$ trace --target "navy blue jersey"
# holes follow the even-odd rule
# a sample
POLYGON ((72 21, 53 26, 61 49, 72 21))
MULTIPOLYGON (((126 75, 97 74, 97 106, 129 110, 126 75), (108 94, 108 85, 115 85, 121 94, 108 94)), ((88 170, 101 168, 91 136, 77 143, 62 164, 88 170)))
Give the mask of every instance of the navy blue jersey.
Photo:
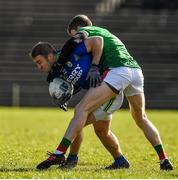
POLYGON ((65 63, 64 68, 64 75, 66 80, 77 86, 79 86, 84 89, 88 89, 89 88, 89 84, 87 80, 86 79, 88 72, 90 68, 92 59, 91 54, 87 53, 87 51, 84 43, 82 42, 75 48, 72 54, 69 58, 67 62, 65 63))

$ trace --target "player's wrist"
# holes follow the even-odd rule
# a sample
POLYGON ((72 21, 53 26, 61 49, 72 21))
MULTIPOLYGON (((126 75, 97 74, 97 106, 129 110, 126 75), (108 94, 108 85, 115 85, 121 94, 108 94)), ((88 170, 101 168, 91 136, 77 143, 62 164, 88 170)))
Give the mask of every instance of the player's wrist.
POLYGON ((92 63, 92 67, 99 67, 99 64, 92 63))

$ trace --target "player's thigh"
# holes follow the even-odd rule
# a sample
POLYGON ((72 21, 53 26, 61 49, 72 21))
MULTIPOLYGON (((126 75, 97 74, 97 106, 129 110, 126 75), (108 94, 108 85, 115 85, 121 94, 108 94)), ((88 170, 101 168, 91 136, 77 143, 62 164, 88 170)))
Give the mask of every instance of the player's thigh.
POLYGON ((95 131, 96 132, 100 134, 107 134, 110 128, 111 123, 112 119, 112 113, 120 108, 123 102, 124 97, 123 92, 119 92, 121 93, 117 95, 117 96, 111 99, 98 108, 92 113, 90 115, 88 119, 91 123, 92 121, 95 131))
POLYGON ((92 124, 93 124, 94 129, 96 134, 102 136, 100 135, 104 136, 107 135, 110 129, 112 118, 112 114, 102 113, 104 114, 100 113, 100 118, 97 116, 96 118, 95 115, 92 113, 90 113, 85 124, 85 126, 92 124))
POLYGON ((145 100, 144 93, 143 93, 136 95, 132 96, 128 96, 127 98, 129 102, 129 105, 131 113, 134 118, 134 119, 138 121, 143 119, 143 117, 145 114, 145 100))
POLYGON ((75 111, 76 110, 79 114, 82 111, 87 111, 89 113, 96 109, 97 108, 110 99, 116 95, 111 89, 105 82, 101 82, 103 83, 99 86, 95 88, 90 88, 82 99, 76 107, 75 111))
POLYGON ((112 113, 119 109, 120 109, 121 106, 123 102, 124 96, 123 92, 120 92, 118 95, 112 98, 108 101, 102 105, 93 112, 94 118, 95 116, 96 121, 105 120, 111 120, 112 118, 112 113))
POLYGON ((112 114, 110 113, 104 112, 100 106, 95 112, 90 113, 85 124, 85 126, 96 123, 100 121, 108 121, 112 120, 112 114))
POLYGON ((121 107, 123 103, 124 98, 124 94, 123 91, 120 91, 118 95, 112 98, 101 106, 102 111, 107 113, 109 114, 113 113, 121 108, 121 107))
POLYGON ((92 124, 96 121, 95 116, 94 117, 93 113, 90 113, 88 116, 87 120, 85 124, 85 126, 92 124))

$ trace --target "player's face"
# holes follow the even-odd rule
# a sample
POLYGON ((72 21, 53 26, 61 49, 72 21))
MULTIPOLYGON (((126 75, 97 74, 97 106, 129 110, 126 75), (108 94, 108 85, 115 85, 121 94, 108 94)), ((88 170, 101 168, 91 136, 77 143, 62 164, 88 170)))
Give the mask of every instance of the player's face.
POLYGON ((33 60, 35 64, 36 64, 38 69, 42 72, 46 72, 45 73, 49 72, 50 68, 50 64, 48 58, 45 57, 41 55, 37 55, 39 56, 36 56, 33 60))

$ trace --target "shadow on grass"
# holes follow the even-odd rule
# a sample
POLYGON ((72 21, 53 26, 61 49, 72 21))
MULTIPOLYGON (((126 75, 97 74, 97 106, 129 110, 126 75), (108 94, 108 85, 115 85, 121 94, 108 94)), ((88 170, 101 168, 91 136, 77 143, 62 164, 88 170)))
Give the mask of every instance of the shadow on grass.
POLYGON ((36 169, 32 168, 13 168, 15 169, 11 168, 0 168, 0 172, 25 172, 36 171, 36 169))
POLYGON ((73 172, 76 171, 74 172, 79 171, 88 172, 92 171, 97 172, 104 170, 104 168, 95 168, 97 167, 90 165, 92 166, 87 166, 83 165, 85 166, 79 166, 79 168, 69 169, 64 169, 56 168, 54 167, 47 170, 37 170, 34 168, 0 168, 0 172, 39 172, 52 171, 58 169, 60 171, 68 172, 73 171, 73 172))

